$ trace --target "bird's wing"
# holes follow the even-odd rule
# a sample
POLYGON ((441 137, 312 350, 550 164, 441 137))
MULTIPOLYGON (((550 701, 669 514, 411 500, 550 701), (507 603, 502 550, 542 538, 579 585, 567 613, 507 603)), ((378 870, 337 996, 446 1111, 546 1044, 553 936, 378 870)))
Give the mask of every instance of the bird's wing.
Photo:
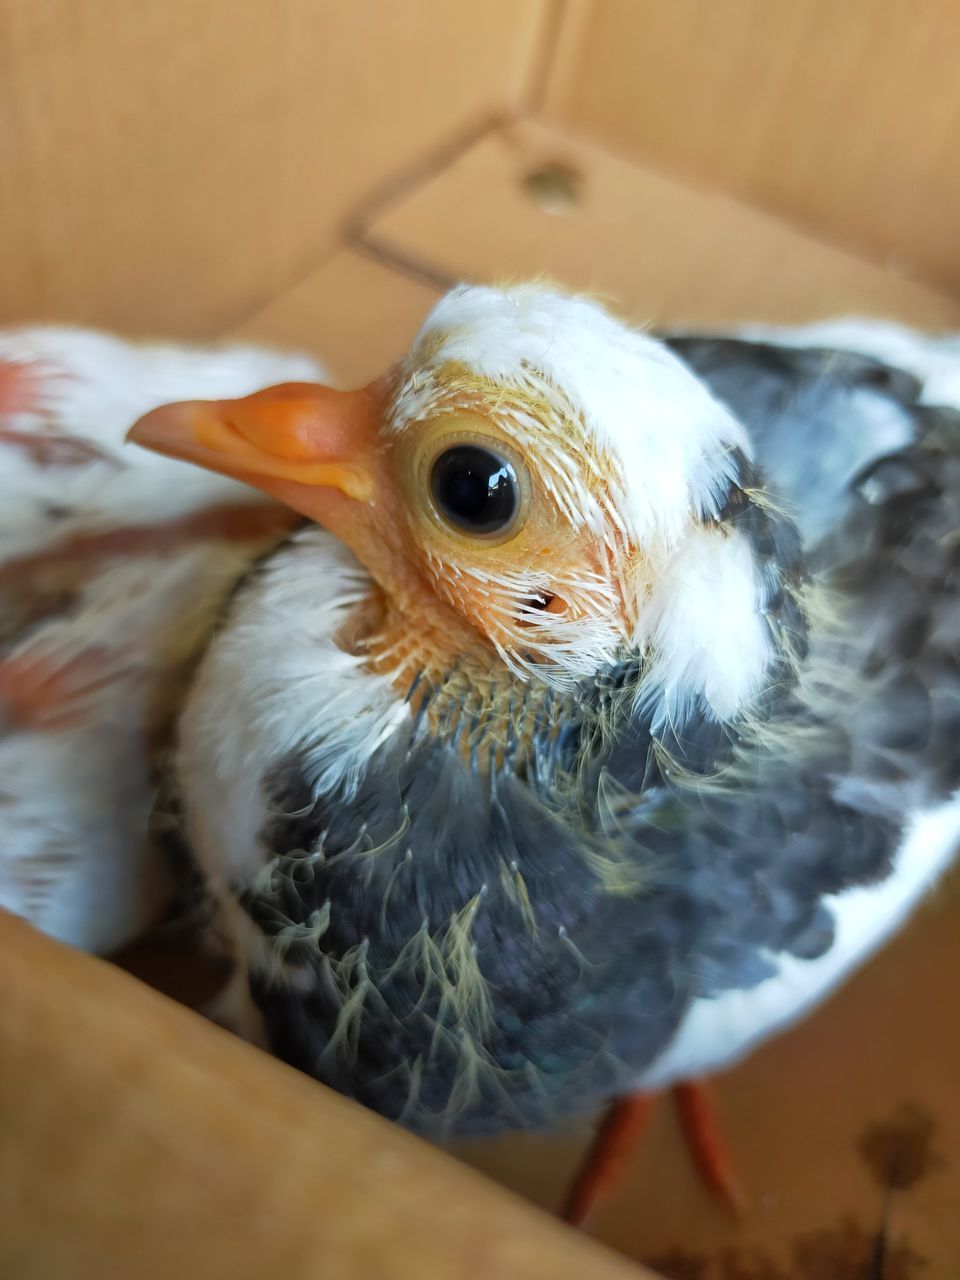
POLYGON ((860 776, 880 775, 880 754, 898 752, 896 777, 917 779, 917 803, 925 802, 931 781, 941 796, 960 784, 960 677, 960 612, 957 607, 957 579, 960 567, 960 338, 933 339, 888 325, 838 322, 788 333, 789 344, 759 340, 684 337, 670 340, 678 353, 746 425, 774 501, 782 503, 801 528, 809 568, 845 610, 848 638, 841 662, 850 674, 860 672, 867 683, 846 725, 860 776), (830 338, 847 343, 847 349, 802 344, 830 338), (855 342, 876 355, 851 350, 855 342), (895 357, 910 368, 886 362, 895 357))
POLYGON ((753 327, 734 337, 677 334, 667 339, 670 346, 735 412, 750 432, 758 461, 773 490, 797 522, 808 546, 830 532, 850 513, 851 485, 872 462, 908 447, 923 432, 923 414, 928 407, 960 412, 960 334, 936 337, 883 321, 844 319, 793 328, 753 327))
POLYGON ((163 345, 133 345, 97 332, 40 327, 0 333, 0 828, 0 903, 56 937, 95 951, 111 950, 138 932, 168 901, 162 855, 146 835, 156 760, 192 661, 232 583, 258 551, 272 544, 289 525, 289 516, 232 482, 123 444, 125 432, 138 416, 167 399, 236 397, 271 383, 319 376, 312 360, 239 347, 205 350, 163 345))
POLYGON ((842 317, 793 327, 749 326, 740 330, 738 336, 783 347, 816 348, 855 353, 912 375, 921 386, 920 399, 922 403, 960 408, 960 333, 929 334, 891 321, 867 317, 842 317))
MULTIPOLYGON (((746 903, 718 910, 717 945, 704 951, 714 999, 695 1004, 691 1031, 661 1065, 663 1075, 703 1068, 808 1006, 883 939, 956 855, 960 829, 960 620, 957 599, 960 547, 960 340, 927 338, 886 325, 836 324, 784 335, 753 334, 749 340, 683 336, 670 344, 747 425, 774 501, 780 500, 802 529, 814 582, 826 588, 839 625, 814 620, 805 677, 795 706, 784 713, 784 735, 757 756, 757 783, 732 794, 705 814, 696 837, 704 841, 704 866, 728 865, 724 839, 734 838, 732 859, 757 857, 754 878, 726 875, 710 892, 714 904, 743 884, 753 884, 746 903), (817 754, 793 758, 791 743, 811 726, 824 737, 817 754), (761 958, 771 971, 755 988, 748 981, 751 958, 761 958), (781 936, 761 935, 786 908, 781 936), (818 928, 835 944, 819 954, 818 928), (806 912, 810 934, 798 927, 806 912), (724 947, 724 932, 738 944, 724 947)), ((697 842, 688 835, 681 854, 692 857, 697 842)))

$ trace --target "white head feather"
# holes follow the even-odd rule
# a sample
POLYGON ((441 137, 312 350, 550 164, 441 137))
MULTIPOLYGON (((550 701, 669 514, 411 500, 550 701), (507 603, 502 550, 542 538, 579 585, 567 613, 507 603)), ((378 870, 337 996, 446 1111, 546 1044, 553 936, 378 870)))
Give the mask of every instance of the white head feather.
MULTIPOLYGON (((445 391, 436 376, 445 365, 460 364, 502 389, 530 389, 557 409, 550 427, 573 416, 583 423, 596 442, 619 462, 621 488, 618 514, 629 537, 644 547, 655 541, 673 545, 693 519, 715 514, 735 473, 733 450, 749 455, 749 442, 741 425, 662 344, 618 321, 593 301, 557 293, 533 284, 504 289, 463 285, 443 298, 428 316, 404 362, 407 375, 398 394, 392 423, 399 430, 431 411, 445 391)), ((583 490, 573 516, 591 525, 597 516, 591 495, 583 490)))
MULTIPOLYGON (((602 537, 619 534, 656 572, 653 582, 619 583, 633 598, 634 616, 627 634, 613 623, 615 593, 602 581, 589 584, 595 601, 608 600, 608 620, 600 607, 578 623, 548 615, 525 616, 524 638, 555 662, 536 670, 547 678, 575 678, 596 669, 623 641, 653 651, 652 685, 660 688, 675 717, 696 706, 727 719, 757 690, 773 652, 762 615, 764 585, 743 537, 703 525, 717 515, 737 474, 737 456, 750 457, 750 442, 741 424, 676 357, 659 342, 619 322, 596 303, 530 284, 504 289, 463 285, 441 300, 427 318, 406 358, 392 413, 391 429, 400 433, 425 417, 457 407, 445 370, 459 366, 490 385, 497 420, 519 446, 535 444, 538 460, 550 470, 547 488, 572 526, 585 525, 602 537), (584 482, 598 455, 605 459, 605 501, 598 499, 584 482)), ((505 660, 519 673, 532 669, 510 644, 493 637, 505 660)), ((516 583, 517 599, 548 589, 550 584, 530 577, 516 583)))

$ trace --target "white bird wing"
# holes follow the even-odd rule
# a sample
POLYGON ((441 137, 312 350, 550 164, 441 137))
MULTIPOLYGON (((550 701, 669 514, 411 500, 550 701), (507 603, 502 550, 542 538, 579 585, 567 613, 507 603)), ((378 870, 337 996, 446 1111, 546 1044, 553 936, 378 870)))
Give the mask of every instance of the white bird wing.
POLYGON ((0 334, 0 903, 58 939, 101 953, 122 945, 163 912, 171 892, 162 851, 146 836, 157 763, 193 660, 236 576, 290 524, 290 515, 236 483, 123 444, 126 431, 139 415, 167 400, 234 397, 280 381, 319 378, 322 372, 310 358, 239 347, 206 349, 130 344, 108 335, 75 329, 33 328, 0 334))

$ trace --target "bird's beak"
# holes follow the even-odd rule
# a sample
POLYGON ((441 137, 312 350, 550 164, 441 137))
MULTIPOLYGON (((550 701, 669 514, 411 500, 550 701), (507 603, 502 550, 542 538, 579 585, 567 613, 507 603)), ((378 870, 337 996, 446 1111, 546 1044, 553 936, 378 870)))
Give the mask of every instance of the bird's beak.
POLYGON ((357 391, 342 392, 309 383, 287 383, 236 400, 194 401, 163 405, 142 417, 129 432, 127 439, 153 450, 237 478, 270 493, 286 505, 329 527, 342 524, 343 496, 352 500, 349 506, 374 503, 378 492, 378 431, 390 383, 386 376, 357 391))

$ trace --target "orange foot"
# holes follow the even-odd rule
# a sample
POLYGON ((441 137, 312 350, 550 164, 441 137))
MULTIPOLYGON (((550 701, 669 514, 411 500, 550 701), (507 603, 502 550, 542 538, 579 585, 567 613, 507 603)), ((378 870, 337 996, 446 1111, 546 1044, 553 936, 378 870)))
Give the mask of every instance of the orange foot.
MULTIPOLYGON (((572 1225, 582 1226, 590 1214, 619 1184, 630 1157, 638 1147, 660 1097, 660 1093, 635 1093, 621 1098, 610 1107, 577 1173, 563 1211, 563 1218, 572 1225)), ((672 1093, 686 1141, 701 1179, 715 1196, 736 1215, 746 1207, 746 1197, 733 1169, 708 1091, 702 1083, 688 1082, 675 1087, 672 1093)))

